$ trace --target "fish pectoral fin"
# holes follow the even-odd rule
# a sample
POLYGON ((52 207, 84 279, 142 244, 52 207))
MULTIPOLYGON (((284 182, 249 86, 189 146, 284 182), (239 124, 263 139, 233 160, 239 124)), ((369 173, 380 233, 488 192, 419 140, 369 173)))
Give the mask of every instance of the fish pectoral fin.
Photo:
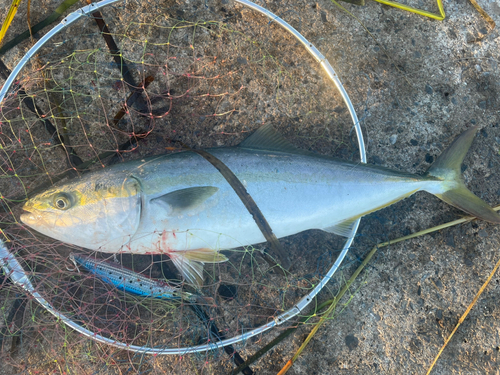
POLYGON ((209 186, 198 186, 200 187, 195 187, 177 190, 166 194, 160 197, 152 199, 150 203, 154 203, 157 201, 165 202, 175 212, 192 209, 199 206, 219 190, 217 187, 209 186))
POLYGON ((333 226, 327 227, 328 228, 323 228, 324 231, 331 233, 333 233, 340 236, 349 237, 353 228, 355 221, 360 217, 355 217, 343 221, 333 226))
POLYGON ((227 257, 215 250, 207 248, 202 248, 200 249, 168 252, 168 254, 172 261, 186 281, 198 286, 203 286, 203 268, 205 263, 218 263, 228 261, 227 257))

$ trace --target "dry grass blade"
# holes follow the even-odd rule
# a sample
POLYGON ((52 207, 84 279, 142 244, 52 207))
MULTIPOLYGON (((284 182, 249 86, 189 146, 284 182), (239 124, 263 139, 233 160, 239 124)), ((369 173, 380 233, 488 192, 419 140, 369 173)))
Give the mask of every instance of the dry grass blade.
POLYGON ((488 285, 500 266, 500 259, 499 259, 485 282, 481 287, 475 296, 473 300, 459 320, 455 327, 446 340, 433 361, 426 374, 429 375, 437 362, 440 356, 448 344, 459 327, 464 321, 474 306, 481 295, 488 285))
POLYGON ((27 7, 27 20, 28 28, 30 32, 31 37, 33 37, 31 30, 32 30, 31 23, 31 17, 30 13, 31 9, 31 0, 28 0, 27 7))
POLYGON ((477 0, 470 0, 471 3, 474 7, 489 24, 492 29, 494 29, 496 25, 494 21, 479 5, 476 1, 477 0))
POLYGON ((4 44, 0 49, 0 56, 3 55, 23 41, 29 38, 34 34, 46 27, 50 25, 61 17, 66 10, 71 6, 78 2, 78 0, 65 0, 55 9, 53 13, 43 20, 36 24, 31 27, 30 15, 29 14, 30 5, 28 3, 28 13, 27 17, 29 26, 29 29, 18 35, 14 38, 4 44))

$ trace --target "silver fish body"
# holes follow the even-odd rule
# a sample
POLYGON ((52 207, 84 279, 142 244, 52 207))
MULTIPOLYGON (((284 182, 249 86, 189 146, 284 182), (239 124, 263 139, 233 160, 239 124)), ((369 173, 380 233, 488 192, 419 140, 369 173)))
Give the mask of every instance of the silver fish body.
MULTIPOLYGON (((439 191, 441 183, 412 175, 398 174, 388 175, 386 170, 370 168, 347 162, 338 162, 307 155, 294 155, 265 151, 229 148, 208 150, 230 168, 243 184, 257 204, 278 238, 297 233, 309 229, 326 229, 354 216, 358 216, 419 190, 439 191)), ((140 180, 143 191, 147 197, 143 210, 149 214, 140 221, 135 237, 125 245, 134 253, 152 253, 151 243, 158 245, 152 252, 175 250, 179 251, 205 248, 228 249, 262 242, 266 239, 233 189, 219 172, 198 155, 189 151, 158 159, 137 167, 136 177, 140 180), (174 202, 166 201, 163 197, 171 192, 177 192, 194 187, 215 187, 213 195, 194 207, 177 208, 174 202), (168 174, 167 178, 156 177, 168 174)), ((104 245, 100 251, 113 251, 104 245)))
MULTIPOLYGON (((122 252, 138 254, 168 254, 186 279, 199 285, 202 281, 203 262, 220 262, 226 259, 219 251, 266 241, 254 220, 232 188, 216 168, 195 152, 181 152, 116 165, 84 176, 77 180, 56 186, 28 201, 24 209, 30 212, 21 217, 22 221, 40 232, 57 239, 94 250, 111 253, 122 252)), ((420 190, 432 193, 449 203, 486 220, 500 223, 500 217, 486 204, 466 189, 460 177, 460 165, 478 129, 469 129, 450 146, 424 176, 398 172, 380 167, 339 160, 298 150, 286 142, 271 127, 263 127, 238 147, 207 150, 228 166, 243 184, 259 207, 278 238, 310 229, 321 229, 342 235, 348 233, 351 224, 355 219, 396 202, 420 190)))

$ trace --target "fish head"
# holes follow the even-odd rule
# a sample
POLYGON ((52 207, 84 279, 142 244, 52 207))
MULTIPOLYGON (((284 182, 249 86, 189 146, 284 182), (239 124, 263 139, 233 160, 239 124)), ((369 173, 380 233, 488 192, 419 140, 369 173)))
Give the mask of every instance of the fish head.
POLYGON ((141 209, 142 203, 140 182, 131 176, 104 176, 100 173, 85 176, 77 180, 53 187, 29 199, 22 208, 27 212, 21 215, 21 221, 28 226, 45 235, 64 242, 94 250, 109 252, 118 252, 122 246, 126 245, 137 230, 140 223, 141 209))

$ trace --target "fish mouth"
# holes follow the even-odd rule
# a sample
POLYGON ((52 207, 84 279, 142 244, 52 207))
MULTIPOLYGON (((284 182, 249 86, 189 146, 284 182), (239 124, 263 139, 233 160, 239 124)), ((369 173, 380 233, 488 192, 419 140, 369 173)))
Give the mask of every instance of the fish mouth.
POLYGON ((28 211, 25 213, 21 214, 20 219, 24 224, 28 225, 32 225, 39 221, 39 217, 33 213, 29 211, 28 211))
POLYGON ((22 208, 24 212, 20 215, 20 219, 23 223, 27 224, 31 223, 35 220, 36 220, 37 216, 40 217, 40 215, 38 211, 34 206, 32 201, 28 200, 23 206, 22 208))
POLYGON ((20 219, 24 224, 32 226, 38 224, 40 224, 43 219, 43 216, 41 212, 36 209, 31 205, 25 204, 26 205, 22 208, 25 212, 20 215, 20 219))

